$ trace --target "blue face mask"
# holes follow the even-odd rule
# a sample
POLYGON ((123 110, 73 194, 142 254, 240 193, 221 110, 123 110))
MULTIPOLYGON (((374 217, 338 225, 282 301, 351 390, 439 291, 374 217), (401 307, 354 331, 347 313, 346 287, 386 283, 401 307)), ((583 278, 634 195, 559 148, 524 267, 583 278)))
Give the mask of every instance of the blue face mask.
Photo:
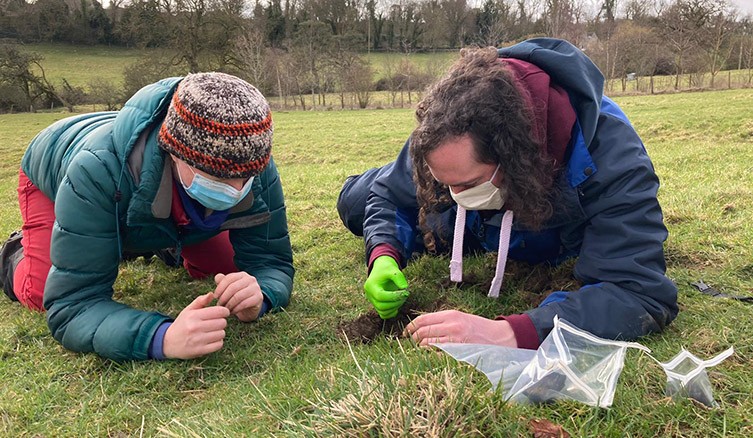
POLYGON ((243 187, 239 190, 227 184, 207 178, 191 170, 195 174, 191 185, 187 187, 183 182, 179 171, 178 174, 181 184, 189 196, 207 208, 217 211, 222 211, 227 210, 237 205, 250 192, 254 177, 250 177, 243 187))

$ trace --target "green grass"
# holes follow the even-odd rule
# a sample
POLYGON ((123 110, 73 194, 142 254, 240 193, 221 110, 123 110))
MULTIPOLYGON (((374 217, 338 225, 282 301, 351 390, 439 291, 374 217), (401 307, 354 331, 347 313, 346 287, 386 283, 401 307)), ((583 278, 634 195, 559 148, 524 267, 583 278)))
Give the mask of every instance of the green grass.
POLYGON ((149 52, 143 49, 134 49, 112 46, 78 46, 59 44, 27 44, 21 48, 26 51, 37 53, 43 57, 41 63, 48 79, 55 85, 61 84, 63 79, 67 80, 72 86, 79 86, 87 89, 90 82, 95 79, 113 83, 119 87, 123 85, 123 74, 126 67, 146 57, 149 52))
MULTIPOLYGON (((266 316, 257 324, 230 323, 225 348, 207 358, 190 361, 119 363, 63 350, 49 334, 43 317, 0 298, 0 436, 227 436, 250 435, 311 436, 530 436, 528 421, 543 418, 561 425, 573 436, 749 436, 753 435, 750 366, 753 356, 752 306, 701 295, 687 284, 700 278, 729 293, 753 295, 753 121, 749 110, 753 89, 655 96, 631 96, 617 99, 642 135, 662 182, 659 195, 671 234, 666 245, 669 275, 679 284, 681 315, 664 333, 640 340, 661 360, 667 360, 684 347, 704 358, 735 345, 736 354, 709 372, 719 409, 710 410, 686 400, 677 402, 664 397, 664 372, 645 355, 629 351, 612 409, 596 409, 572 402, 543 406, 506 405, 500 393, 491 393, 485 377, 443 355, 416 348, 406 340, 380 340, 371 345, 349 345, 337 335, 337 325, 370 309, 361 291, 365 278, 362 241, 348 234, 339 221, 334 205, 344 177, 387 162, 395 156, 414 123, 410 110, 275 113, 275 154, 285 188, 297 273, 292 302, 286 311, 266 316)), ((135 306, 175 314, 198 294, 211 290, 209 282, 191 281, 182 270, 168 270, 159 263, 139 260, 124 264, 116 284, 116 298, 135 306)), ((408 267, 406 274, 414 295, 427 302, 441 299, 454 307, 488 316, 525 309, 515 282, 508 282, 498 302, 485 298, 477 286, 462 291, 438 286, 447 275, 448 259, 421 257, 408 267)), ((24 147, 40 128, 67 114, 0 114, 0 233, 5 235, 21 224, 15 198, 16 170, 24 147)), ((494 270, 490 256, 468 260, 468 269, 486 277, 494 270)))
MULTIPOLYGON (((77 46, 62 44, 26 44, 21 49, 39 54, 44 58, 42 62, 47 78, 56 86, 61 86, 63 78, 74 86, 81 86, 87 91, 92 80, 101 80, 112 83, 119 87, 123 85, 123 74, 126 67, 149 56, 151 50, 108 46, 77 46)), ((375 81, 399 70, 401 63, 407 60, 414 64, 417 72, 437 77, 443 73, 458 57, 458 51, 441 51, 434 53, 417 53, 405 54, 390 52, 371 52, 363 55, 373 67, 375 81)), ((715 80, 715 89, 728 88, 730 81, 733 88, 751 87, 750 72, 746 70, 720 71, 715 80)), ((649 77, 639 77, 637 81, 627 82, 624 93, 619 79, 610 80, 606 88, 613 94, 650 94, 649 77)), ((373 92, 369 108, 400 106, 400 96, 394 104, 388 92, 373 92)), ((659 93, 674 91, 675 76, 654 76, 654 92, 659 93)), ((327 105, 322 105, 308 96, 306 106, 321 109, 328 107, 337 109, 341 106, 338 95, 330 93, 327 97, 327 105)), ((689 85, 689 74, 681 75, 680 89, 710 87, 710 74, 703 75, 701 85, 697 83, 689 85)), ((347 108, 358 107, 353 97, 348 95, 347 108)), ((278 106, 283 106, 280 98, 270 98, 278 106)), ((403 101, 407 104, 407 96, 403 96, 403 101)), ((292 101, 289 97, 288 104, 292 107, 292 101)))
MULTIPOLYGON (((42 65, 48 78, 56 85, 62 83, 62 79, 66 79, 71 85, 88 88, 88 84, 94 79, 102 79, 120 86, 123 81, 123 72, 126 67, 148 56, 150 50, 109 46, 77 46, 62 44, 26 44, 21 47, 24 51, 39 53, 43 58, 42 65)), ((375 80, 383 76, 385 65, 390 64, 395 71, 403 60, 407 59, 414 63, 420 72, 442 72, 457 56, 457 52, 417 53, 406 55, 398 53, 375 53, 363 54, 375 69, 375 80)))
POLYGON ((384 76, 386 66, 390 65, 393 72, 397 69, 402 61, 407 60, 415 64, 419 71, 441 74, 459 57, 458 50, 453 51, 444 51, 433 53, 416 53, 406 54, 387 52, 372 52, 367 54, 366 58, 375 70, 375 78, 379 78, 384 76))

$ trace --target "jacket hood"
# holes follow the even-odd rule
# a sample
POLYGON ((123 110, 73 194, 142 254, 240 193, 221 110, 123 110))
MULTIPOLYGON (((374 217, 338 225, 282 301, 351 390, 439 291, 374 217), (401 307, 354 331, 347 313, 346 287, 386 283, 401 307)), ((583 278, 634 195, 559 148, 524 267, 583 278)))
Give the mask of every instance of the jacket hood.
POLYGON ((560 87, 552 82, 550 76, 536 65, 514 58, 499 58, 500 62, 504 63, 510 71, 517 82, 517 86, 527 103, 529 112, 533 118, 532 128, 533 134, 548 156, 556 162, 557 167, 562 167, 567 148, 571 139, 572 129, 576 119, 575 112, 569 100, 567 93, 560 87))
POLYGON ((546 72, 551 78, 554 83, 560 86, 567 92, 571 104, 575 111, 586 145, 590 144, 596 131, 603 91, 604 77, 596 65, 580 50, 567 41, 550 38, 534 38, 497 51, 502 58, 515 58, 534 64, 546 72))

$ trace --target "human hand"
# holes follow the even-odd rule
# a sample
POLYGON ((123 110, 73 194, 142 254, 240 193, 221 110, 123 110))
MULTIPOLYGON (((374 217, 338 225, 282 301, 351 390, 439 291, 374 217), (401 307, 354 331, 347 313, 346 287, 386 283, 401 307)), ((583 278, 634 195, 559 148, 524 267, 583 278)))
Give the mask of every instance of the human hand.
POLYGON ((230 312, 230 314, 235 315, 240 321, 249 322, 258 318, 263 302, 263 295, 260 287, 255 277, 243 271, 226 274, 217 274, 214 279, 217 285, 213 295, 218 299, 218 305, 226 307, 230 312))
POLYGON ((212 353, 222 348, 225 335, 226 319, 229 314, 228 308, 218 306, 208 306, 214 298, 212 292, 198 297, 183 310, 165 332, 163 343, 163 353, 166 358, 191 359, 212 353))
POLYGON ((382 319, 387 319, 395 317, 399 309, 403 304, 409 295, 407 290, 408 284, 396 261, 391 256, 380 256, 375 259, 369 276, 364 285, 366 296, 375 308, 377 312, 382 319))
POLYGON ((447 310, 421 315, 414 319, 405 329, 405 333, 421 346, 428 347, 430 343, 471 343, 496 345, 517 348, 517 341, 509 322, 502 320, 493 320, 455 310, 447 310))

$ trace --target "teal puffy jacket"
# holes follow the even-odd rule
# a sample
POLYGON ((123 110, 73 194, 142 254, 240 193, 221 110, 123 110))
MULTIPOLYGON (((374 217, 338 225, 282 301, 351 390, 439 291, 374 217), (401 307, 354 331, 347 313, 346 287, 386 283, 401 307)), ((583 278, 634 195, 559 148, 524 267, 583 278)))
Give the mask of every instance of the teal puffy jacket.
MULTIPOLYGON (((113 284, 118 274, 120 257, 123 252, 139 252, 188 245, 208 239, 219 232, 188 231, 180 233, 170 217, 173 178, 166 154, 158 147, 156 137, 173 93, 182 78, 169 78, 145 87, 135 94, 120 111, 94 113, 71 117, 57 122, 38 134, 27 149, 22 162, 22 169, 33 183, 54 202, 56 219, 51 238, 51 267, 44 293, 44 306, 47 310, 47 321, 54 338, 72 351, 91 352, 116 360, 147 359, 149 346, 157 328, 171 317, 154 312, 145 312, 113 301, 113 284)), ((274 160, 254 181, 251 193, 233 209, 220 230, 228 230, 238 268, 256 277, 264 295, 275 308, 285 306, 289 300, 294 273, 282 188, 274 160)))

